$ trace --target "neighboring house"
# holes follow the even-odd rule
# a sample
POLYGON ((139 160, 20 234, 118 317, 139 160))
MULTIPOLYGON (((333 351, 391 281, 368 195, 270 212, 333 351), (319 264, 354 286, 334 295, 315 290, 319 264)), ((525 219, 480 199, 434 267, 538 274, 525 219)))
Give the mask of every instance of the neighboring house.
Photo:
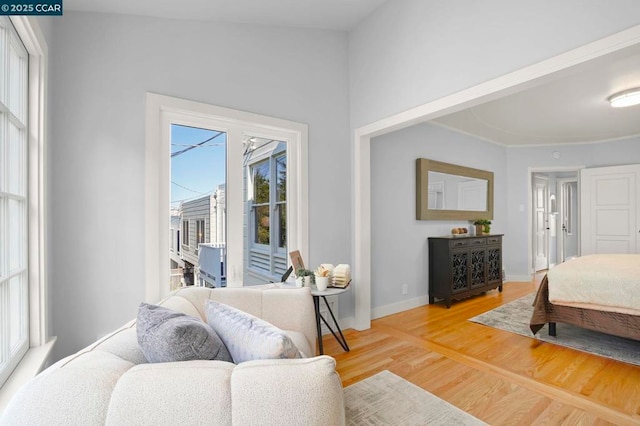
POLYGON ((286 142, 268 140, 257 138, 253 139, 245 155, 245 168, 244 172, 245 186, 247 192, 246 197, 244 217, 244 280, 245 285, 261 284, 271 281, 278 281, 287 268, 286 205, 286 187, 287 165, 286 142))
POLYGON ((220 287, 225 286, 226 282, 224 267, 224 262, 226 246, 225 241, 226 234, 225 229, 225 186, 220 184, 214 193, 181 204, 180 228, 181 230, 180 257, 184 263, 184 280, 186 285, 200 285, 212 287, 220 287))
POLYGON ((192 285, 196 283, 197 266, 199 265, 199 244, 208 242, 210 226, 210 216, 211 196, 207 195, 196 199, 181 203, 181 209, 182 213, 181 220, 181 257, 184 261, 184 277, 186 285, 192 285))

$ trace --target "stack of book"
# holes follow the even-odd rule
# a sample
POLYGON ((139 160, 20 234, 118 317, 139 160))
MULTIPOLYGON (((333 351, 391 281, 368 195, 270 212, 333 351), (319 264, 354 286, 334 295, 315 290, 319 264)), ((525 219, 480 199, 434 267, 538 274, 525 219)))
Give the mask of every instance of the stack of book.
POLYGON ((341 288, 346 288, 349 284, 351 280, 351 275, 350 266, 347 264, 339 264, 333 269, 332 276, 332 287, 341 288))

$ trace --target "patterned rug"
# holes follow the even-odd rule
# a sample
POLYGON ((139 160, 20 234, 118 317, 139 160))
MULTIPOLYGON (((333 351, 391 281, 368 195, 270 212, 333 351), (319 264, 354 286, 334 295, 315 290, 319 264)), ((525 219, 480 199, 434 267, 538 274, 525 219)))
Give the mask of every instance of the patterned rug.
POLYGON ((567 324, 557 323, 557 337, 548 336, 548 324, 534 336, 529 329, 529 323, 533 310, 532 306, 535 294, 531 294, 470 319, 470 321, 529 337, 613 359, 640 366, 640 342, 585 329, 567 324))
POLYGON ((448 425, 486 425, 482 421, 396 375, 386 370, 345 388, 346 425, 448 425))

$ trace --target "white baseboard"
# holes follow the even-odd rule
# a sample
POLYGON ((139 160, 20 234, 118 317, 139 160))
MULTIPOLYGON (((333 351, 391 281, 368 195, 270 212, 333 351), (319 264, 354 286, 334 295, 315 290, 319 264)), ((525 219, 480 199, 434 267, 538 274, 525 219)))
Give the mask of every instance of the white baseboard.
POLYGON ((505 281, 508 282, 531 282, 533 276, 529 275, 510 275, 508 276, 507 276, 505 281))
POLYGON ((404 301, 399 302, 374 308, 371 309, 372 319, 374 319, 390 315, 401 312, 421 306, 428 304, 428 296, 425 295, 404 301))

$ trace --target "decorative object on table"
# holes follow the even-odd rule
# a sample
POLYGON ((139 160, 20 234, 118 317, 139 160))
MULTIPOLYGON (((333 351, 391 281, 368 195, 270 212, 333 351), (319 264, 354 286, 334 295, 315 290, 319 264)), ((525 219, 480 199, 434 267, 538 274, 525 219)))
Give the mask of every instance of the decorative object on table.
POLYGON ((346 288, 350 284, 351 280, 351 275, 350 266, 347 264, 340 264, 335 267, 333 271, 331 283, 331 287, 346 288))
POLYGON ((490 226, 492 222, 490 220, 486 219, 477 219, 473 222, 476 227, 476 235, 490 234, 490 226))
POLYGON ((397 425, 485 425, 486 423, 404 379, 384 369, 380 373, 344 388, 346 420, 346 426, 381 424, 397 425))
POLYGON ((314 279, 314 275, 313 271, 306 269, 302 268, 296 270, 296 287, 310 287, 313 283, 314 279))
POLYGON ((316 270, 314 274, 315 276, 315 281, 316 287, 318 291, 326 291, 329 284, 329 281, 331 277, 331 272, 326 266, 320 265, 316 270))
POLYGON ((464 227, 460 228, 454 228, 451 230, 451 234, 455 237, 460 236, 467 236, 468 234, 468 228, 464 227))
POLYGON ((289 253, 292 266, 294 271, 298 271, 300 269, 305 269, 304 263, 301 255, 299 251, 297 250, 296 250, 289 253))

